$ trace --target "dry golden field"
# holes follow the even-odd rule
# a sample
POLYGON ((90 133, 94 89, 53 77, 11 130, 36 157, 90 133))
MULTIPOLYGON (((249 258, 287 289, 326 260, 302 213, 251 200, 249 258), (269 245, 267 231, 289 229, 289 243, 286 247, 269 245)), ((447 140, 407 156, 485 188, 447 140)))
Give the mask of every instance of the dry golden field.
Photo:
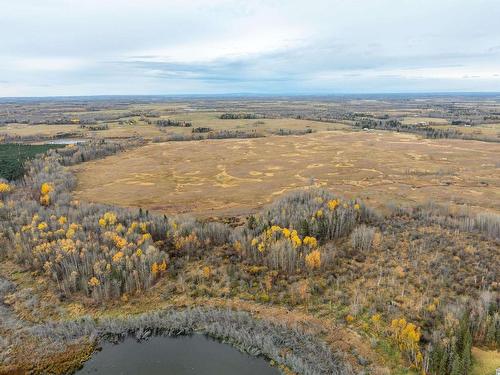
POLYGON ((350 127, 344 124, 292 119, 246 119, 224 120, 219 119, 220 112, 182 112, 150 119, 151 124, 137 116, 127 118, 121 123, 117 121, 104 122, 110 127, 106 130, 94 131, 79 127, 79 125, 42 125, 10 124, 0 128, 0 136, 5 135, 11 136, 51 138, 66 133, 73 133, 82 138, 94 138, 117 139, 139 136, 149 140, 159 136, 163 136, 168 133, 190 134, 193 127, 208 127, 215 131, 222 130, 230 130, 253 131, 266 135, 279 129, 294 130, 304 130, 311 129, 315 131, 346 129, 350 127), (172 119, 192 122, 192 127, 170 127, 162 129, 153 124, 159 119, 172 119))
POLYGON ((418 124, 424 122, 430 124, 445 124, 443 125, 449 124, 447 120, 443 118, 422 117, 421 117, 417 115, 410 117, 404 117, 401 122, 404 124, 418 124))
POLYGON ((96 161, 85 163, 76 167, 78 180, 76 195, 79 199, 142 208, 165 213, 192 213, 203 216, 218 215, 239 215, 252 212, 283 194, 292 190, 309 186, 321 186, 348 197, 360 197, 373 207, 383 207, 390 203, 424 203, 430 200, 455 206, 466 204, 476 211, 486 210, 500 212, 500 183, 499 144, 464 140, 437 140, 423 139, 411 134, 383 132, 336 132, 320 132, 304 136, 277 136, 253 139, 212 140, 150 144, 137 149, 96 161))
POLYGON ((6 134, 10 136, 35 136, 50 137, 55 136, 60 133, 72 132, 82 132, 78 125, 38 125, 16 124, 10 124, 0 128, 0 134, 6 134))

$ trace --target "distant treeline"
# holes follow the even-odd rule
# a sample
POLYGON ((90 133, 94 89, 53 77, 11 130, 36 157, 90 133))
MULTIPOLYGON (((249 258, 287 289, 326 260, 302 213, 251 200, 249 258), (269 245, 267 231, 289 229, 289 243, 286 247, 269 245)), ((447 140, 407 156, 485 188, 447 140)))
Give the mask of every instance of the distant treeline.
POLYGON ((240 138, 259 138, 264 137, 264 135, 254 130, 250 131, 232 130, 221 130, 219 131, 214 131, 207 134, 207 138, 210 139, 219 139, 240 138))
POLYGON ((169 119, 165 119, 167 120, 157 120, 156 122, 156 126, 161 127, 192 127, 192 123, 190 122, 175 120, 169 119))
POLYGON ((187 134, 171 133, 164 136, 160 136, 154 137, 152 141, 156 143, 172 141, 191 141, 209 139, 220 139, 243 138, 260 138, 265 136, 261 133, 254 130, 250 131, 232 130, 219 130, 221 131, 197 132, 192 132, 191 134, 187 134))
POLYGON ((252 113, 224 113, 219 116, 220 119, 260 119, 265 117, 263 116, 258 114, 252 113))
POLYGON ((108 130, 109 128, 108 124, 102 124, 90 125, 82 124, 81 123, 80 128, 89 130, 94 131, 108 130))
POLYGON ((271 133, 275 135, 285 136, 290 135, 302 135, 309 134, 313 133, 313 129, 309 128, 305 129, 287 129, 281 128, 277 130, 271 130, 271 133))
POLYGON ((426 138, 436 139, 445 138, 471 140, 475 140, 491 142, 500 142, 499 138, 479 134, 467 133, 463 133, 456 129, 446 128, 437 128, 425 125, 403 124, 398 120, 393 119, 385 121, 380 120, 378 121, 371 119, 363 119, 355 122, 355 127, 363 129, 375 129, 411 133, 420 135, 426 138))
POLYGON ((452 120, 451 123, 453 125, 471 125, 472 123, 472 121, 470 120, 452 120))
POLYGON ((428 138, 457 138, 461 133, 455 129, 437 129, 430 126, 423 125, 403 124, 398 120, 393 119, 384 121, 380 120, 378 121, 371 119, 361 119, 355 123, 355 126, 364 129, 374 129, 387 130, 399 132, 405 132, 418 134, 428 138))
POLYGON ((500 114, 494 113, 494 114, 486 116, 483 117, 483 120, 486 121, 490 121, 495 122, 500 121, 500 114))
POLYGON ((91 125, 96 124, 100 121, 110 122, 123 121, 128 121, 135 117, 138 117, 145 122, 149 118, 159 117, 159 113, 152 111, 132 111, 115 113, 103 111, 94 108, 89 110, 90 113, 82 113, 72 117, 66 114, 55 114, 42 109, 28 113, 23 112, 0 116, 0 126, 13 123, 33 125, 56 125, 79 124, 84 124, 91 125))
POLYGON ((61 118, 42 118, 38 119, 28 118, 4 118, 0 120, 0 125, 4 125, 14 123, 30 125, 57 125, 80 124, 95 124, 97 123, 95 119, 83 119, 75 118, 63 117, 61 118))
POLYGON ((211 131, 212 131, 212 129, 208 127, 197 127, 192 129, 192 133, 207 133, 211 131))
POLYGON ((59 163, 64 166, 74 165, 88 161, 103 158, 107 156, 116 154, 123 151, 140 146, 145 144, 144 138, 137 137, 117 142, 111 142, 103 139, 99 140, 94 140, 79 144, 73 147, 66 147, 57 151, 59 159, 59 163))
POLYGON ((317 122, 330 123, 337 123, 349 125, 353 125, 351 121, 355 119, 355 117, 353 117, 345 115, 339 115, 339 117, 338 118, 334 117, 324 117, 308 116, 296 115, 292 117, 299 120, 313 121, 317 122))

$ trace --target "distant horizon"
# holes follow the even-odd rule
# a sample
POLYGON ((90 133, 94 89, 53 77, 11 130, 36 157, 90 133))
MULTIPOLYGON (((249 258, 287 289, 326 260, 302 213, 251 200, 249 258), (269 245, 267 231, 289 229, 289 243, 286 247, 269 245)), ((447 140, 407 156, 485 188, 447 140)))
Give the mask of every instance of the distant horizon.
POLYGON ((253 98, 266 97, 270 98, 283 97, 291 98, 298 97, 310 97, 314 98, 323 97, 344 97, 357 96, 362 97, 403 96, 414 97, 437 96, 500 96, 500 91, 454 91, 448 91, 425 92, 349 92, 327 93, 263 93, 253 92, 245 93, 205 93, 161 94, 105 94, 83 95, 56 95, 34 96, 0 96, 0 101, 22 99, 44 99, 99 98, 193 98, 231 98, 236 97, 245 98, 253 98))

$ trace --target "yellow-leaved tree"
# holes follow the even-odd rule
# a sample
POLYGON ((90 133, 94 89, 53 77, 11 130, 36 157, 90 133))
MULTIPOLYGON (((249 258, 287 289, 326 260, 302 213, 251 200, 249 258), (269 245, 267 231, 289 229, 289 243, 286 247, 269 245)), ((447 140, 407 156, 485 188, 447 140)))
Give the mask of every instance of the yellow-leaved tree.
POLYGON ((40 204, 47 206, 50 204, 50 194, 54 189, 53 185, 51 183, 45 182, 41 185, 40 190, 40 204))
POLYGON ((312 270, 317 269, 321 266, 321 254, 319 250, 313 250, 313 251, 306 255, 305 259, 306 265, 308 268, 312 270))
POLYGON ((0 182, 0 196, 4 194, 10 193, 12 190, 12 189, 11 185, 6 182, 0 182))

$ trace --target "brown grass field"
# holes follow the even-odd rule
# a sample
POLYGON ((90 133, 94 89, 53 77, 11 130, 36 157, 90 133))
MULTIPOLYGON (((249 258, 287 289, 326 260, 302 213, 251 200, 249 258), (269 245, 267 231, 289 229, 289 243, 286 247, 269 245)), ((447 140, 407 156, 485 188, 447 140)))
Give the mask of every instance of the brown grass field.
POLYGON ((193 213, 201 216, 222 215, 242 215, 252 212, 288 191, 309 186, 322 186, 348 197, 358 197, 375 207, 382 207, 390 203, 423 203, 430 201, 458 206, 466 204, 476 211, 486 210, 500 212, 500 178, 498 156, 500 152, 500 144, 472 141, 422 139, 410 134, 382 132, 336 132, 320 132, 304 136, 278 136, 255 139, 212 140, 150 144, 140 148, 76 167, 78 180, 76 197, 83 200, 142 208, 165 213, 193 213))
POLYGON ((472 371, 472 375, 482 375, 495 374, 495 370, 499 368, 500 364, 500 352, 493 350, 482 350, 478 348, 473 348, 472 353, 476 362, 474 367, 472 371))
POLYGON ((139 136, 149 140, 158 136, 163 136, 167 133, 190 134, 193 128, 171 127, 161 129, 154 125, 155 121, 159 119, 172 119, 192 122, 193 127, 208 127, 214 130, 230 130, 253 131, 266 135, 279 129, 294 130, 301 130, 312 129, 316 131, 329 130, 348 129, 350 126, 339 123, 329 123, 314 121, 291 119, 264 119, 260 120, 250 119, 223 120, 219 119, 220 112, 196 112, 191 113, 178 113, 151 119, 152 124, 147 123, 139 117, 130 117, 125 119, 136 122, 133 124, 121 123, 117 121, 105 122, 110 128, 106 130, 94 131, 81 128, 77 125, 42 125, 10 124, 0 128, 0 137, 4 135, 27 137, 25 136, 55 137, 59 134, 68 133, 77 133, 80 138, 94 138, 117 139, 139 136))
POLYGON ((54 136, 60 133, 71 132, 80 132, 81 130, 78 125, 38 125, 16 124, 10 124, 0 128, 0 134, 6 134, 10 136, 54 136))

